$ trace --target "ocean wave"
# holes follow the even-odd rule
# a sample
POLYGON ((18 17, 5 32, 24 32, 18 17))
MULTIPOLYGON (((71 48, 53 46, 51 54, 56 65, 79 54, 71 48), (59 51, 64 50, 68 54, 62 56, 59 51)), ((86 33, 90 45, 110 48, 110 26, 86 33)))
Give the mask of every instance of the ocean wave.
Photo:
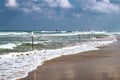
POLYGON ((27 32, 0 32, 0 36, 4 36, 11 35, 26 35, 30 33, 27 32))
POLYGON ((17 47, 17 45, 12 43, 10 43, 6 44, 0 45, 0 49, 15 49, 13 48, 17 47))
MULTIPOLYGON (((90 34, 108 34, 108 33, 104 31, 98 32, 100 31, 82 31, 84 32, 78 31, 33 31, 34 33, 34 37, 38 37, 47 36, 72 36, 77 35, 90 34)), ((31 36, 31 32, 0 32, 0 36, 24 36, 28 37, 29 36, 30 37, 31 36)))
MULTIPOLYGON (((89 36, 89 34, 94 35, 94 34, 98 35, 99 34, 108 35, 110 34, 104 31, 100 32, 96 31, 87 32, 73 31, 72 32, 66 31, 61 31, 61 33, 57 33, 51 34, 53 33, 46 34, 46 32, 56 32, 54 31, 41 31, 35 32, 34 30, 34 44, 41 44, 45 45, 50 43, 59 42, 59 43, 62 42, 60 43, 67 42, 74 41, 74 42, 78 40, 79 37, 81 41, 82 40, 88 40, 90 37, 92 41, 93 40, 95 39, 95 36, 89 36), (42 34, 37 32, 43 32, 43 34, 42 34)), ((0 44, 2 44, 4 45, 0 45, 0 49, 15 49, 13 48, 23 44, 29 43, 31 44, 32 42, 31 41, 32 37, 31 39, 31 33, 29 32, 0 32, 0 35, 3 35, 2 37, 0 36, 0 42, 1 40, 0 44), (4 44, 5 43, 9 43, 8 44, 4 44), (7 35, 9 36, 5 36, 6 35, 7 35), (3 38, 4 35, 5 37, 3 38)))
POLYGON ((45 33, 68 33, 70 31, 36 31, 34 32, 45 33))
MULTIPOLYGON (((42 34, 34 34, 38 37, 39 36, 70 36, 79 35, 83 35, 92 34, 90 35, 96 34, 96 35, 100 34, 109 35, 109 33, 104 31, 98 32, 100 31, 88 31, 84 32, 76 31, 69 32, 65 31, 61 31, 61 33, 53 33, 55 34, 51 33, 47 34, 46 33, 42 34)), ((44 32, 44 31, 43 30, 43 32, 44 32)), ((46 31, 45 30, 45 32, 46 32, 46 31)), ((49 32, 49 31, 48 30, 48 32, 49 32)))
POLYGON ((114 42, 115 40, 116 42, 116 37, 114 36, 110 36, 101 40, 96 41, 92 41, 86 42, 79 44, 74 45, 76 46, 64 47, 63 48, 54 50, 55 49, 47 50, 37 50, 25 52, 19 52, 2 55, 0 57, 0 79, 7 80, 13 80, 23 77, 27 76, 28 72, 29 72, 37 68, 37 66, 43 65, 44 61, 53 59, 59 57, 63 55, 67 55, 74 54, 87 51, 94 50, 98 50, 98 48, 96 47, 104 46, 108 45, 114 42))

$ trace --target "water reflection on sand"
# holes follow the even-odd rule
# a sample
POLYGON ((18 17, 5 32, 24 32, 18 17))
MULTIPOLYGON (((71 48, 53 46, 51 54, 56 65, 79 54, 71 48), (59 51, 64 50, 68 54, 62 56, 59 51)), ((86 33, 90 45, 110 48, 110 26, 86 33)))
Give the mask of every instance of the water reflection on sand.
POLYGON ((119 42, 116 43, 108 47, 104 47, 99 50, 100 51, 95 51, 87 52, 82 54, 78 54, 69 56, 66 56, 59 58, 53 60, 45 63, 46 64, 41 67, 40 67, 36 70, 30 73, 29 76, 21 80, 33 80, 33 73, 36 73, 37 80, 120 80, 120 39, 119 42))

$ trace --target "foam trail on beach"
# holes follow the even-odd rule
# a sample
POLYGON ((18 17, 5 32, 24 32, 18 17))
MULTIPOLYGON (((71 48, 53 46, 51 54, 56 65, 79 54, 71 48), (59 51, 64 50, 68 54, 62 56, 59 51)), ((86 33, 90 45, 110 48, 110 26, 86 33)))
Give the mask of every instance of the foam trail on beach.
POLYGON ((114 36, 110 36, 106 38, 104 38, 99 40, 99 39, 96 41, 92 41, 81 43, 79 43, 74 46, 64 47, 60 49, 43 50, 37 50, 25 52, 19 52, 13 53, 2 55, 0 57, 0 79, 3 80, 13 80, 27 76, 28 72, 29 72, 35 69, 39 66, 41 66, 44 62, 44 61, 53 59, 59 57, 63 55, 67 55, 74 54, 87 51, 93 50, 97 50, 100 49, 96 47, 104 46, 108 45, 114 42, 115 40, 116 42, 116 38, 114 36))

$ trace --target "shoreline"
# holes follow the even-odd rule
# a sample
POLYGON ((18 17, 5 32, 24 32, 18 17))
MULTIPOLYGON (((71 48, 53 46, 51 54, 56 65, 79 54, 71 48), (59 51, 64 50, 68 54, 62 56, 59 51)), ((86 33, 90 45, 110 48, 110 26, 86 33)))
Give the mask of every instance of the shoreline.
MULTIPOLYGON (((60 57, 53 59, 49 61, 45 61, 43 65, 38 67, 36 68, 38 69, 31 71, 33 72, 29 72, 28 76, 24 78, 18 79, 16 80, 35 80, 33 79, 38 80, 49 80, 51 78, 52 78, 52 79, 53 80, 62 80, 60 79, 55 78, 57 79, 53 79, 53 78, 54 77, 51 77, 47 79, 46 78, 42 78, 38 77, 38 76, 43 75, 43 77, 45 76, 49 76, 45 74, 49 74, 47 73, 51 74, 49 73, 53 74, 54 72, 56 73, 54 69, 52 67, 56 67, 54 68, 60 67, 57 69, 59 69, 63 66, 59 65, 61 64, 64 65, 66 65, 66 64, 70 65, 69 63, 73 64, 73 61, 75 64, 77 60, 78 61, 82 63, 83 64, 85 64, 85 62, 89 62, 89 59, 91 62, 91 60, 93 61, 97 59, 106 58, 113 57, 114 54, 113 53, 105 54, 103 53, 106 52, 108 49, 108 53, 112 44, 112 48, 113 47, 115 46, 113 45, 114 43, 111 44, 107 46, 100 47, 100 49, 98 50, 83 52, 79 54, 76 54, 64 55, 60 57), (49 68, 49 67, 46 66, 50 66, 51 69, 52 68, 53 72, 51 70, 47 72, 46 73, 46 69, 45 70, 44 72, 44 68, 49 68), (33 76, 37 76, 37 77, 36 78, 33 76), (102 54, 101 56, 101 52, 102 50, 102 54), (57 64, 59 63, 60 63, 60 64, 57 64), (45 73, 42 73, 43 72, 45 73)), ((73 80, 75 79, 70 79, 73 80)), ((63 69, 65 68, 61 68, 63 69)), ((65 80, 67 80, 66 78, 65 80)))
POLYGON ((48 61, 52 59, 57 58, 64 55, 68 55, 75 54, 88 51, 96 50, 100 49, 96 47, 105 46, 106 46, 114 42, 115 40, 116 42, 116 38, 112 36, 109 37, 108 37, 107 42, 105 37, 105 41, 103 41, 104 39, 100 41, 94 41, 86 42, 80 45, 78 44, 74 46, 69 47, 65 47, 61 49, 51 50, 33 51, 22 53, 23 52, 19 53, 11 53, 6 55, 0 56, 1 57, 0 62, 4 63, 6 63, 1 66, 1 68, 2 70, 0 74, 1 78, 2 79, 9 80, 13 79, 17 79, 21 77, 25 77, 28 73, 36 69, 37 67, 38 66, 43 65, 45 61, 48 61), (6 72, 7 70, 7 74, 6 72), (7 65, 9 66, 6 66, 7 65), (4 67, 5 66, 7 67, 4 67), (10 70, 11 69, 13 70, 10 70))

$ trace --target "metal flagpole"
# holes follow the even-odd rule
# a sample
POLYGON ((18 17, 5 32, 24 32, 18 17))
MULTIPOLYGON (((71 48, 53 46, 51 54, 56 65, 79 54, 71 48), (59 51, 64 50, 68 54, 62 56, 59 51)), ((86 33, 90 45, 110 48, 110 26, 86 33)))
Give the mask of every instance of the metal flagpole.
POLYGON ((31 35, 32 33, 32 51, 34 46, 34 44, 33 46, 34 41, 33 37, 34 39, 34 35, 32 31, 31 35))

